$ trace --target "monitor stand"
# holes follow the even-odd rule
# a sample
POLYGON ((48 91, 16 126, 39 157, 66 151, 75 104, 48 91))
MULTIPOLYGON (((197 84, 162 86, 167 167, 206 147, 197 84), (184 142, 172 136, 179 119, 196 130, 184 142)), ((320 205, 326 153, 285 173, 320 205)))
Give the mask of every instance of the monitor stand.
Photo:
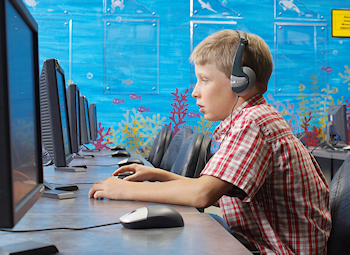
POLYGON ((84 144, 82 145, 87 149, 83 149, 82 151, 87 152, 98 152, 101 150, 99 149, 92 149, 87 146, 84 144))
POLYGON ((50 184, 50 183, 44 180, 45 189, 46 188, 50 190, 57 190, 70 191, 74 191, 79 189, 78 186, 73 184, 59 185, 50 184))
POLYGON ((86 172, 86 167, 82 166, 84 167, 78 166, 74 166, 58 167, 56 165, 55 170, 55 171, 70 172, 86 172))
POLYGON ((56 246, 54 245, 50 245, 42 243, 31 241, 27 241, 25 242, 17 243, 0 247, 0 255, 5 254, 12 255, 16 254, 27 255, 33 255, 40 254, 44 255, 55 254, 59 252, 56 246))
POLYGON ((49 183, 46 181, 44 181, 45 191, 42 196, 45 197, 55 199, 60 199, 58 200, 64 199, 75 198, 75 194, 72 192, 70 191, 75 190, 76 190, 79 188, 75 185, 53 185, 49 183), (62 188, 60 191, 59 188, 62 188))
POLYGON ((331 144, 330 139, 330 128, 333 124, 333 122, 329 121, 328 121, 326 129, 326 147, 327 145, 326 151, 329 152, 333 152, 337 153, 338 152, 343 153, 347 153, 347 151, 341 148, 341 149, 335 147, 331 144))
POLYGON ((76 159, 90 159, 94 158, 94 155, 82 155, 78 153, 74 153, 73 158, 76 159))

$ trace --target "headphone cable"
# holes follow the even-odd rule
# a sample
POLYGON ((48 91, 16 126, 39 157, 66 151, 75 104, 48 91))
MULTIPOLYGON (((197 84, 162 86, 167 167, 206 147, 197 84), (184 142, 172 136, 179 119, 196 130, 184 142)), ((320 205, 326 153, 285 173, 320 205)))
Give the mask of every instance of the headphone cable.
POLYGON ((236 101, 231 111, 230 118, 231 118, 230 123, 230 125, 228 129, 225 134, 224 138, 222 140, 219 145, 220 148, 221 146, 221 145, 224 141, 227 135, 231 128, 232 122, 232 114, 235 107, 238 101, 240 96, 238 96, 236 101))

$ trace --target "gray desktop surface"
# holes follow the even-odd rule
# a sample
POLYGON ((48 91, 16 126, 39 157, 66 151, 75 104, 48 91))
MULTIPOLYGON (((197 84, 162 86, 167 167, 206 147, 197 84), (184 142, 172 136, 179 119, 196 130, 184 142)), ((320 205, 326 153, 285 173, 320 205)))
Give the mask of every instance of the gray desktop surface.
POLYGON ((321 169, 324 174, 328 184, 329 184, 339 168, 346 158, 350 155, 350 151, 349 150, 344 152, 338 152, 327 149, 311 147, 307 149, 311 152, 316 159, 321 168, 321 169))
MULTIPOLYGON (((79 231, 61 230, 26 233, 14 233, 0 232, 0 246, 31 240, 54 245, 58 248, 60 254, 215 254, 252 254, 232 236, 208 214, 200 213, 193 207, 174 205, 168 205, 180 213, 184 220, 185 226, 181 228, 151 229, 138 230, 126 229, 121 224, 79 231)), ((117 167, 88 167, 86 172, 55 172, 52 166, 44 169, 45 178, 48 182, 67 183, 77 183, 79 190, 74 191, 76 198, 60 200, 41 197, 37 202, 13 229, 20 230, 65 227, 78 228, 110 223, 119 222, 119 217, 135 209, 156 204, 147 202, 131 201, 97 200, 88 198, 88 192, 93 182, 107 178, 117 167)), ((74 160, 71 164, 83 163, 87 165, 98 164, 112 164, 121 159, 105 157, 95 157, 94 159, 84 160, 74 160)), ((105 150, 94 154, 100 156, 107 155, 110 151, 105 150)))

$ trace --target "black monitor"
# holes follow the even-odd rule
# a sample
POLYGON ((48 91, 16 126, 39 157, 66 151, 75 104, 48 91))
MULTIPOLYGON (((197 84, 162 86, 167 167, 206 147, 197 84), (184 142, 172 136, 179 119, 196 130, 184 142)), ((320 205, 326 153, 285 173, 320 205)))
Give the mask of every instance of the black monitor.
POLYGON ((72 152, 77 154, 80 150, 81 143, 80 140, 81 140, 80 135, 80 106, 79 102, 80 98, 80 94, 78 86, 75 84, 70 84, 67 89, 67 98, 69 117, 69 122, 71 138, 72 152))
POLYGON ((329 106, 328 111, 328 116, 327 131, 326 138, 327 146, 334 150, 338 150, 336 148, 337 143, 344 144, 340 147, 344 147, 344 146, 348 141, 347 119, 346 114, 346 106, 347 105, 343 104, 341 105, 337 105, 329 106))
POLYGON ((70 171, 74 172, 79 171, 85 171, 85 168, 79 168, 70 167, 69 164, 73 159, 73 153, 71 144, 69 120, 66 96, 66 89, 64 72, 56 59, 46 59, 44 62, 40 78, 40 99, 41 115, 42 137, 44 143, 52 158, 56 171, 70 171))
POLYGON ((89 110, 88 101, 86 97, 84 96, 80 96, 80 117, 81 123, 81 140, 82 144, 89 144, 91 141, 91 135, 89 117, 89 110))
POLYGON ((90 127, 91 139, 92 141, 96 141, 97 139, 97 129, 98 131, 97 122, 96 105, 93 103, 92 102, 89 106, 89 119, 90 127))
MULTIPOLYGON (((39 89, 38 36, 38 26, 21 0, 6 0, 0 2, 0 160, 1 164, 0 171, 0 228, 13 228, 40 197, 44 193, 40 120, 39 89)), ((8 247, 2 246, 0 251, 6 253, 8 247)), ((49 246, 49 249, 53 248, 57 250, 55 246, 49 246)), ((14 246, 20 247, 20 244, 14 246)))

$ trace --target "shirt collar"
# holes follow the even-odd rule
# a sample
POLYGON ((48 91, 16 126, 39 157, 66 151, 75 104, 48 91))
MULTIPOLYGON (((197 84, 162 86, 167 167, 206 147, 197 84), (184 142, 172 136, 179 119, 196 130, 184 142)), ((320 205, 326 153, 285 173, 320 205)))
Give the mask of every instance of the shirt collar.
POLYGON ((248 99, 231 114, 217 126, 213 133, 213 138, 218 141, 219 141, 220 138, 222 134, 226 133, 229 127, 231 122, 240 115, 245 108, 247 108, 261 104, 265 104, 267 103, 263 96, 261 94, 257 94, 248 99))

